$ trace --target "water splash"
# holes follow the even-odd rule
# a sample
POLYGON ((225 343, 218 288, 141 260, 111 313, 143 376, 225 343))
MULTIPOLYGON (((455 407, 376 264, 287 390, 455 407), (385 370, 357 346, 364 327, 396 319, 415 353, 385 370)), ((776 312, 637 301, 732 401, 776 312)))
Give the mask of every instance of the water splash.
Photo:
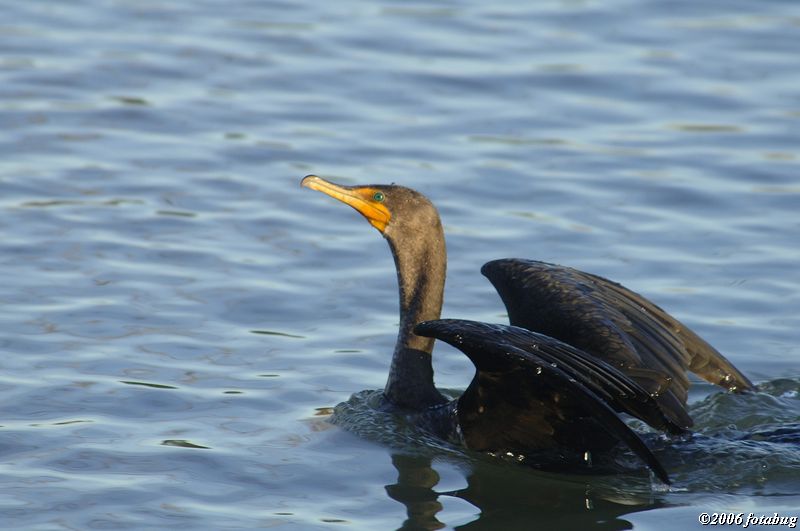
MULTIPOLYGON (((648 429, 639 421, 630 421, 639 430, 660 461, 664 464, 673 480, 673 488, 658 490, 655 482, 641 480, 642 467, 635 455, 621 447, 605 455, 580 455, 571 461, 567 456, 543 452, 529 455, 508 457, 501 451, 492 457, 475 453, 427 434, 401 415, 391 413, 386 407, 380 390, 362 391, 336 407, 331 420, 335 424, 364 438, 395 449, 438 458, 448 457, 472 466, 477 460, 492 459, 496 465, 523 462, 533 468, 566 472, 583 482, 586 474, 622 473, 622 476, 600 477, 590 480, 591 484, 610 488, 619 495, 622 490, 637 497, 647 493, 719 493, 761 495, 800 495, 800 444, 800 379, 779 379, 759 384, 757 391, 745 394, 716 393, 693 405, 689 410, 696 422, 694 433, 680 437, 668 437, 648 429)), ((448 395, 453 399, 458 393, 449 390, 448 395)))

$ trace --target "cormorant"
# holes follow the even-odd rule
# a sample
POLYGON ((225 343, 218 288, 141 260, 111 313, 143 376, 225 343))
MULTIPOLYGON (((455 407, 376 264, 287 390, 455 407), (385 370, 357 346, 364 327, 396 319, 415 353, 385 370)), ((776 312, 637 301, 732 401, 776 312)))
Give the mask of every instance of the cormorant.
POLYGON ((418 191, 396 185, 341 186, 309 174, 300 184, 345 202, 364 216, 387 240, 396 265, 400 300, 400 326, 384 396, 388 403, 437 436, 460 443, 473 450, 521 456, 544 451, 581 455, 610 449, 621 440, 665 483, 670 483, 666 471, 639 436, 619 416, 620 412, 637 417, 652 427, 671 434, 685 434, 693 424, 687 411, 688 371, 731 391, 750 390, 753 384, 717 350, 649 300, 612 281, 571 268, 537 261, 511 258, 490 261, 480 269, 497 290, 506 307, 511 325, 440 318, 446 272, 446 249, 441 221, 435 206, 418 191), (476 368, 475 376, 460 398, 448 401, 434 386, 431 354, 435 338, 446 342, 465 352, 476 368))

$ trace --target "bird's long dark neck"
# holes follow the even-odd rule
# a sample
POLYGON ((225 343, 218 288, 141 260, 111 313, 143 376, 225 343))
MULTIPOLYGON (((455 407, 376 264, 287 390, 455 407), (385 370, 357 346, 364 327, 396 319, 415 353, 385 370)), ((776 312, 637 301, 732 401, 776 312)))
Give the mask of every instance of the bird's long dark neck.
POLYGON ((387 235, 397 269, 400 300, 400 327, 385 392, 386 398, 395 405, 405 408, 419 410, 444 403, 446 399, 436 390, 433 380, 432 357, 433 339, 415 335, 412 330, 420 322, 440 318, 446 272, 446 254, 443 231, 437 218, 436 224, 414 234, 397 240, 387 235))

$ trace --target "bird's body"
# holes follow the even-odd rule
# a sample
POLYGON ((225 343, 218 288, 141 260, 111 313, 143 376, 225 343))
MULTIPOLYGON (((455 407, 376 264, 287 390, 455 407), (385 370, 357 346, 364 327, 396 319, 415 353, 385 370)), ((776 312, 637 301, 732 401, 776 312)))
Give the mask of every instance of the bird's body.
POLYGON ((506 306, 511 326, 440 318, 446 271, 445 239, 437 210, 427 198, 413 190, 395 185, 339 186, 315 176, 306 176, 301 184, 325 193, 356 208, 388 240, 397 268, 400 299, 400 327, 384 396, 387 403, 413 417, 426 429, 443 438, 455 439, 474 450, 524 455, 541 451, 558 450, 580 454, 608 449, 620 442, 628 445, 664 482, 670 482, 665 470, 641 439, 618 415, 625 412, 659 430, 674 434, 684 433, 693 423, 686 409, 689 370, 732 391, 749 390, 753 384, 716 350, 652 302, 614 282, 567 267, 521 259, 496 260, 483 265, 482 272, 494 285, 506 306), (434 387, 431 357, 434 337, 461 349, 476 366, 475 377, 460 398, 450 402, 434 387))

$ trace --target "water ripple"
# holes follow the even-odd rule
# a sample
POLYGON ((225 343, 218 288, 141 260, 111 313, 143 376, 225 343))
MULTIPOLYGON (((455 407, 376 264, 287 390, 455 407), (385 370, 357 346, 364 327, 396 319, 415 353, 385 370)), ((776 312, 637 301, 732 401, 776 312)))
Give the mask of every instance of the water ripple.
MULTIPOLYGON (((780 0, 719 5, 708 2, 579 2, 419 4, 242 0, 238 2, 17 2, 4 5, 0 67, 0 257, 6 281, 0 284, 0 379, 3 522, 14 528, 253 528, 257 527, 390 529, 407 526, 526 529, 533 518, 544 527, 656 528, 666 517, 689 524, 702 509, 747 506, 767 513, 797 506, 797 337, 800 291, 797 275, 798 138, 796 7, 780 0), (719 395, 700 385, 692 393, 699 433, 683 445, 658 447, 659 456, 673 465, 681 490, 654 492, 649 478, 635 474, 601 478, 532 472, 418 437, 411 428, 364 409, 350 432, 330 422, 331 409, 355 392, 384 385, 397 325, 396 277, 386 243, 354 213, 301 190, 297 182, 306 173, 326 174, 347 183, 396 182, 420 189, 439 205, 448 237, 450 265, 444 312, 447 316, 503 321, 502 304, 478 270, 485 260, 521 255, 570 265, 618 280, 653 299, 706 337, 762 386, 750 397, 719 395)), ((437 346, 435 361, 439 386, 464 389, 472 370, 460 354, 437 346)))

